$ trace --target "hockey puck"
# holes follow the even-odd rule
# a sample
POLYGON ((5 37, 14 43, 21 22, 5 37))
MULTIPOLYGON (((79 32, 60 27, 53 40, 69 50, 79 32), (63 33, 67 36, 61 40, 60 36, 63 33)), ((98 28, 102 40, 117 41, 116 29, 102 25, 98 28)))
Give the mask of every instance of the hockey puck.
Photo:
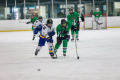
POLYGON ((40 71, 40 69, 37 70, 40 71))

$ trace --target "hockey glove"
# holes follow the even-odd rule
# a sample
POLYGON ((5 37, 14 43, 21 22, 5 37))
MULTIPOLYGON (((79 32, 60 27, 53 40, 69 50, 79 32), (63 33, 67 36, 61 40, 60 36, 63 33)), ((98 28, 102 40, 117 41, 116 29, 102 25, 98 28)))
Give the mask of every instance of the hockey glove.
POLYGON ((85 21, 83 15, 80 16, 82 16, 81 19, 83 23, 85 21))
POLYGON ((60 39, 63 39, 61 40, 67 39, 68 42, 70 38, 70 35, 66 35, 60 39))
POLYGON ((64 35, 68 34, 68 31, 61 31, 61 34, 66 34, 64 35))
POLYGON ((28 24, 32 22, 30 22, 25 23, 28 24))
POLYGON ((48 35, 51 36, 55 35, 55 32, 53 30, 52 32, 48 32, 48 35))
POLYGON ((79 22, 81 21, 77 21, 77 24, 81 23, 79 22))
POLYGON ((31 23, 34 24, 34 21, 31 23))
POLYGON ((51 37, 49 37, 45 40, 47 40, 47 42, 53 43, 53 41, 51 37))

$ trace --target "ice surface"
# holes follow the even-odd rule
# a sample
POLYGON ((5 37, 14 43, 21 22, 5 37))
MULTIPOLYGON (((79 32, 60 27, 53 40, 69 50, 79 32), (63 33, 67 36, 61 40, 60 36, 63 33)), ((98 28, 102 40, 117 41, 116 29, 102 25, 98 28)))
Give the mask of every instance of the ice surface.
MULTIPOLYGON (((48 48, 47 44, 45 45, 39 53, 37 57, 34 54, 36 48, 38 43, 39 38, 37 36, 35 40, 36 41, 32 41, 32 31, 24 32, 1 32, 0 35, 0 80, 120 80, 120 29, 109 29, 105 30, 81 30, 79 35, 79 39, 80 39, 77 43, 78 49, 78 53, 81 59, 77 60, 76 54, 75 43, 70 41, 69 42, 68 46, 67 57, 63 58, 62 48, 62 44, 61 46, 57 53, 58 55, 58 59, 52 60, 54 59, 51 59, 48 52, 48 48), (36 70, 40 69, 40 71, 36 70)), ((56 41, 56 40, 55 36, 54 39, 54 45, 56 41)))

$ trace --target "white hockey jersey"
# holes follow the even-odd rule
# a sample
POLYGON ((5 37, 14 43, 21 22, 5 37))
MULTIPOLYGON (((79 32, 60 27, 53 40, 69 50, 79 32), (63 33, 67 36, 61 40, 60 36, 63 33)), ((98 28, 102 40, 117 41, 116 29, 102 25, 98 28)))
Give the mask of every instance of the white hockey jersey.
POLYGON ((47 24, 45 23, 47 22, 44 18, 42 21, 36 20, 34 24, 33 23, 33 27, 39 27, 41 25, 47 24))
POLYGON ((48 38, 50 36, 46 34, 48 34, 48 32, 50 32, 54 31, 55 33, 55 29, 52 24, 51 28, 50 28, 46 25, 44 25, 42 28, 41 32, 40 37, 44 38, 48 38))

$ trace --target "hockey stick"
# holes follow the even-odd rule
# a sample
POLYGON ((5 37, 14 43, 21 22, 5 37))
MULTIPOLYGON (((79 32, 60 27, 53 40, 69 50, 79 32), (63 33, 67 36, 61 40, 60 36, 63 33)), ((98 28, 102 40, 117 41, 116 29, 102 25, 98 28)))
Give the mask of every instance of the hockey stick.
MULTIPOLYGON (((19 23, 26 23, 28 22, 23 22, 19 21, 19 23)), ((29 24, 34 24, 30 22, 29 24)))
POLYGON ((24 22, 18 21, 21 23, 26 23, 28 22, 24 22))
POLYGON ((100 23, 99 22, 95 20, 95 22, 99 25, 104 24, 102 23, 104 22, 100 23))
POLYGON ((76 38, 75 36, 75 41, 76 51, 77 59, 79 59, 78 52, 77 51, 77 47, 76 38))
MULTIPOLYGON (((56 53, 54 53, 56 56, 56 57, 53 57, 53 59, 57 59, 57 53, 56 55, 56 53)), ((52 46, 54 50, 54 46, 52 42, 52 46)))

